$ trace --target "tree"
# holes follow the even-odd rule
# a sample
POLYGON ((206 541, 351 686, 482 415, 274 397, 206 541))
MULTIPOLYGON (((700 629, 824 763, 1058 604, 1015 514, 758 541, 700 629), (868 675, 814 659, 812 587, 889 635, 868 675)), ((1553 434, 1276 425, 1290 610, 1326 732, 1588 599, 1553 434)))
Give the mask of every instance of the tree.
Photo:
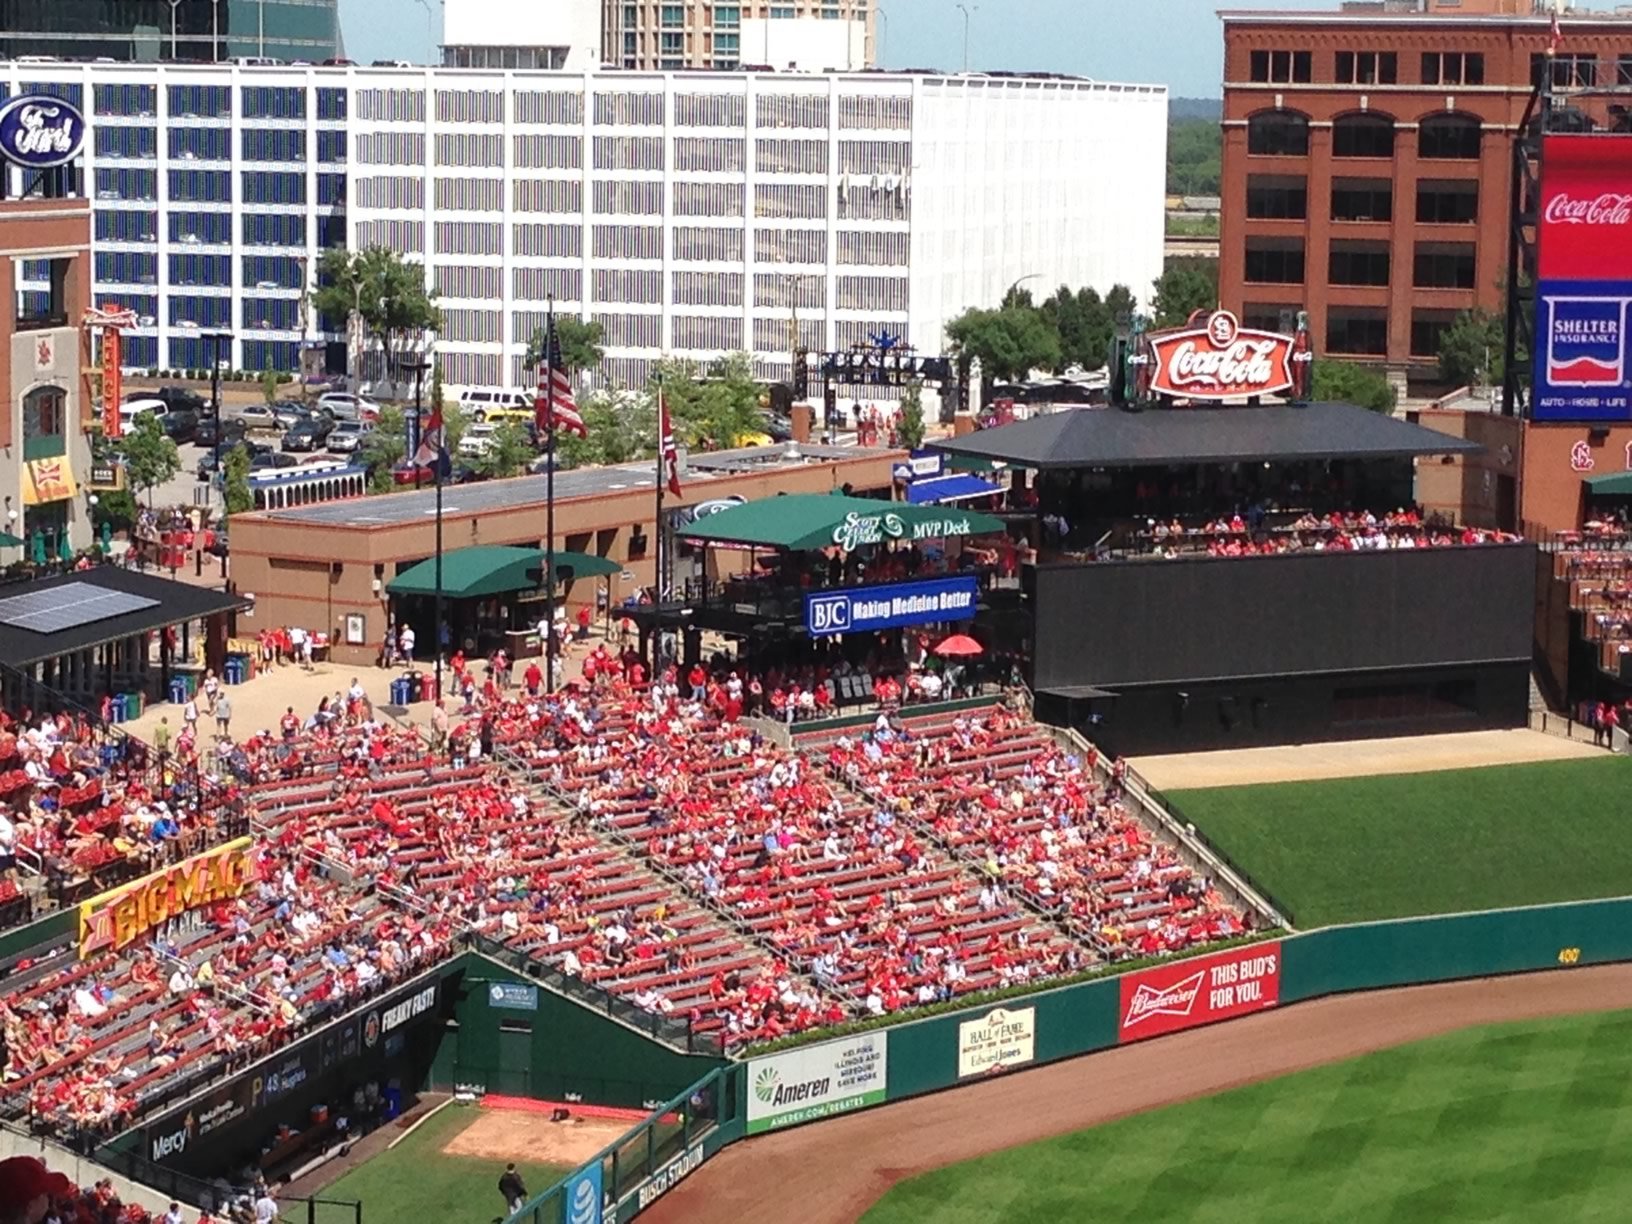
POLYGON ((264 400, 269 405, 275 404, 279 397, 279 380, 276 372, 269 367, 262 373, 261 382, 264 400))
POLYGON ((1167 192, 1174 195, 1215 195, 1219 194, 1221 175, 1221 128, 1217 119, 1174 119, 1169 125, 1167 151, 1167 192))
POLYGON ((524 425, 514 420, 507 420, 498 423, 483 453, 472 460, 471 466, 481 474, 497 478, 511 477, 521 473, 533 459, 536 453, 531 436, 524 425))
MULTIPOLYGON (((361 452, 369 471, 369 490, 373 493, 391 492, 395 485, 392 470, 407 460, 407 419, 411 412, 397 405, 383 404, 375 427, 364 435, 361 452)), ((443 404, 443 419, 449 455, 455 454, 468 422, 461 409, 456 406, 443 404)), ((422 411, 422 427, 429 422, 433 409, 427 404, 422 411)))
POLYGON ((1379 413, 1393 413, 1398 393, 1384 375, 1361 364, 1321 357, 1315 363, 1311 398, 1318 402, 1349 402, 1379 413))
POLYGON ((1496 385, 1502 381, 1505 322, 1500 315, 1480 309, 1461 311, 1441 335, 1438 353, 1441 376, 1446 382, 1457 385, 1496 385))
POLYGON ((1166 263, 1162 276, 1153 282, 1155 292, 1152 301, 1152 312, 1157 327, 1182 325, 1196 310, 1212 310, 1218 305, 1218 262, 1215 258, 1173 258, 1166 263))
MULTIPOLYGON (((1061 353, 1060 371, 1074 366, 1086 370, 1096 370, 1106 365, 1115 323, 1109 299, 1102 299, 1093 287, 1084 287, 1074 292, 1063 285, 1039 308, 1058 334, 1061 353)), ((1125 286, 1116 286, 1110 293, 1120 300, 1125 297, 1131 310, 1132 295, 1125 286)))
POLYGON ((121 441, 128 477, 134 486, 143 490, 150 502, 152 489, 174 477, 182 468, 176 443, 166 436, 158 413, 142 413, 136 417, 121 441))
POLYGON ((441 319, 434 290, 427 289, 424 265, 376 245, 355 252, 340 248, 327 248, 319 259, 317 287, 311 294, 312 306, 332 320, 345 321, 355 311, 361 320, 367 338, 384 352, 388 377, 392 377, 408 354, 421 346, 425 332, 439 328, 441 319))
POLYGON ((646 389, 606 389, 591 394, 580 403, 580 413, 585 423, 587 437, 581 438, 571 433, 557 432, 557 454, 564 466, 606 465, 629 462, 656 457, 656 410, 654 397, 646 389))
POLYGON ((901 446, 911 450, 916 450, 923 446, 925 434, 925 425, 922 401, 923 380, 913 379, 903 391, 896 433, 901 446))
POLYGON ((127 530, 135 524, 138 514, 136 501, 128 489, 114 489, 99 493, 92 517, 94 526, 99 532, 105 523, 112 531, 127 530))
POLYGON ((1061 361, 1060 341, 1051 323, 1041 312, 1028 307, 1012 306, 997 310, 969 309, 946 326, 946 334, 958 354, 966 360, 979 357, 985 377, 999 381, 1023 380, 1035 368, 1058 369, 1061 361))
MULTIPOLYGON (((563 367, 570 372, 597 369, 604 359, 602 325, 598 322, 584 322, 572 315, 556 316, 555 323, 563 367)), ((540 328, 535 330, 529 342, 524 359, 524 369, 537 369, 543 364, 547 330, 540 328)))
POLYGON ((746 353, 736 353, 717 360, 701 371, 692 362, 666 357, 655 365, 648 388, 654 399, 660 387, 665 395, 677 436, 695 450, 726 449, 740 444, 744 436, 763 431, 764 423, 761 410, 762 389, 753 376, 751 360, 746 353))
POLYGON ((226 514, 229 519, 232 515, 253 509, 253 497, 249 482, 251 459, 247 446, 235 445, 222 455, 223 488, 226 514))

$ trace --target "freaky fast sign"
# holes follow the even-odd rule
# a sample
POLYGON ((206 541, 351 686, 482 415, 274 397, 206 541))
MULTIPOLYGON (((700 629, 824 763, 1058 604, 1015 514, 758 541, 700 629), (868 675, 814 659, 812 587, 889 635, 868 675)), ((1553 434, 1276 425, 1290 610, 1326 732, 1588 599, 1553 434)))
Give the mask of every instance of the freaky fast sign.
POLYGON ((1149 391, 1170 397, 1194 400, 1223 400, 1283 392, 1294 389, 1300 355, 1306 359, 1306 346, 1300 348, 1301 334, 1294 336, 1242 327, 1233 313, 1219 309, 1203 320, 1194 315, 1186 327, 1148 335, 1149 391))

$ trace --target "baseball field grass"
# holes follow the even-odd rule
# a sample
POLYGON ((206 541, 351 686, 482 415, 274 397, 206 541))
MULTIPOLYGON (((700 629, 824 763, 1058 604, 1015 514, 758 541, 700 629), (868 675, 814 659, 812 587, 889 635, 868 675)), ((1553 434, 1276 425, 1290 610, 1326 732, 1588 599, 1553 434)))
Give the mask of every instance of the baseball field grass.
POLYGON ((1173 791, 1166 796, 1182 813, 1289 909, 1296 926, 1306 929, 1332 924, 1632 894, 1632 839, 1625 836, 1632 784, 1632 759, 1606 756, 1589 759, 1324 781, 1173 791))
POLYGON ((1150 1112, 925 1174, 894 1186, 863 1218, 863 1224, 997 1224, 1001 1222, 1080 1220, 1103 1224, 1310 1224, 1449 1224, 1460 1221, 1625 1221, 1632 1198, 1632 1162, 1621 1158, 1632 1132, 1632 1012, 1610 1012, 1471 1029, 1150 1112))
MULTIPOLYGON (((475 1106, 451 1105, 437 1112, 400 1143, 356 1168, 321 1192, 323 1199, 362 1201, 365 1222, 401 1221, 416 1224, 464 1222, 486 1224, 507 1214, 497 1188, 502 1162, 444 1153, 443 1147, 481 1115, 475 1106)), ((552 1185, 572 1169, 562 1165, 516 1162, 529 1192, 536 1194, 552 1185)))

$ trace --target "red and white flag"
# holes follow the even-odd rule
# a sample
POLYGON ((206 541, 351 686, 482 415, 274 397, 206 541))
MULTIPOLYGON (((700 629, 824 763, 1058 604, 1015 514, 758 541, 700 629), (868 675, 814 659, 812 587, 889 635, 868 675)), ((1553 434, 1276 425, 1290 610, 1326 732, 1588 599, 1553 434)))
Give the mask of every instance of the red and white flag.
POLYGON ((1557 10, 1555 9, 1551 16, 1549 35, 1548 52, 1552 54, 1557 52, 1562 42, 1562 34, 1557 10))
POLYGON ((660 388, 658 397, 660 446, 660 478, 672 494, 679 496, 682 492, 678 468, 678 453, 666 398, 660 388))
POLYGON ((547 336, 544 366, 540 369, 535 404, 535 427, 541 433, 549 430, 553 411, 555 428, 587 438, 587 428, 575 402, 569 373, 562 365, 559 342, 551 319, 547 336))
POLYGON ((445 425, 440 407, 436 407, 432 412, 421 432, 418 447, 413 457, 413 461, 417 466, 429 469, 439 467, 447 457, 445 425))

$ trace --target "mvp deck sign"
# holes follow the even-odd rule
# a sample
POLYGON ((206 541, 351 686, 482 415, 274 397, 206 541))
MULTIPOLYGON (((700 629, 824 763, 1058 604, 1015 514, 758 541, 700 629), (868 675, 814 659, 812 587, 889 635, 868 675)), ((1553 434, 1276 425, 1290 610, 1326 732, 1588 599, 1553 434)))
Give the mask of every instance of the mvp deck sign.
POLYGON ((1150 391, 1171 397, 1194 400, 1224 400, 1282 392, 1294 388, 1294 355, 1298 340, 1294 336, 1241 327, 1233 313, 1222 310, 1213 312, 1202 325, 1149 334, 1150 391))
POLYGON ((1125 1043, 1236 1017, 1275 1006, 1278 1002, 1282 945, 1279 940, 1251 945, 1208 956, 1190 958, 1121 977, 1119 1041, 1125 1043))

